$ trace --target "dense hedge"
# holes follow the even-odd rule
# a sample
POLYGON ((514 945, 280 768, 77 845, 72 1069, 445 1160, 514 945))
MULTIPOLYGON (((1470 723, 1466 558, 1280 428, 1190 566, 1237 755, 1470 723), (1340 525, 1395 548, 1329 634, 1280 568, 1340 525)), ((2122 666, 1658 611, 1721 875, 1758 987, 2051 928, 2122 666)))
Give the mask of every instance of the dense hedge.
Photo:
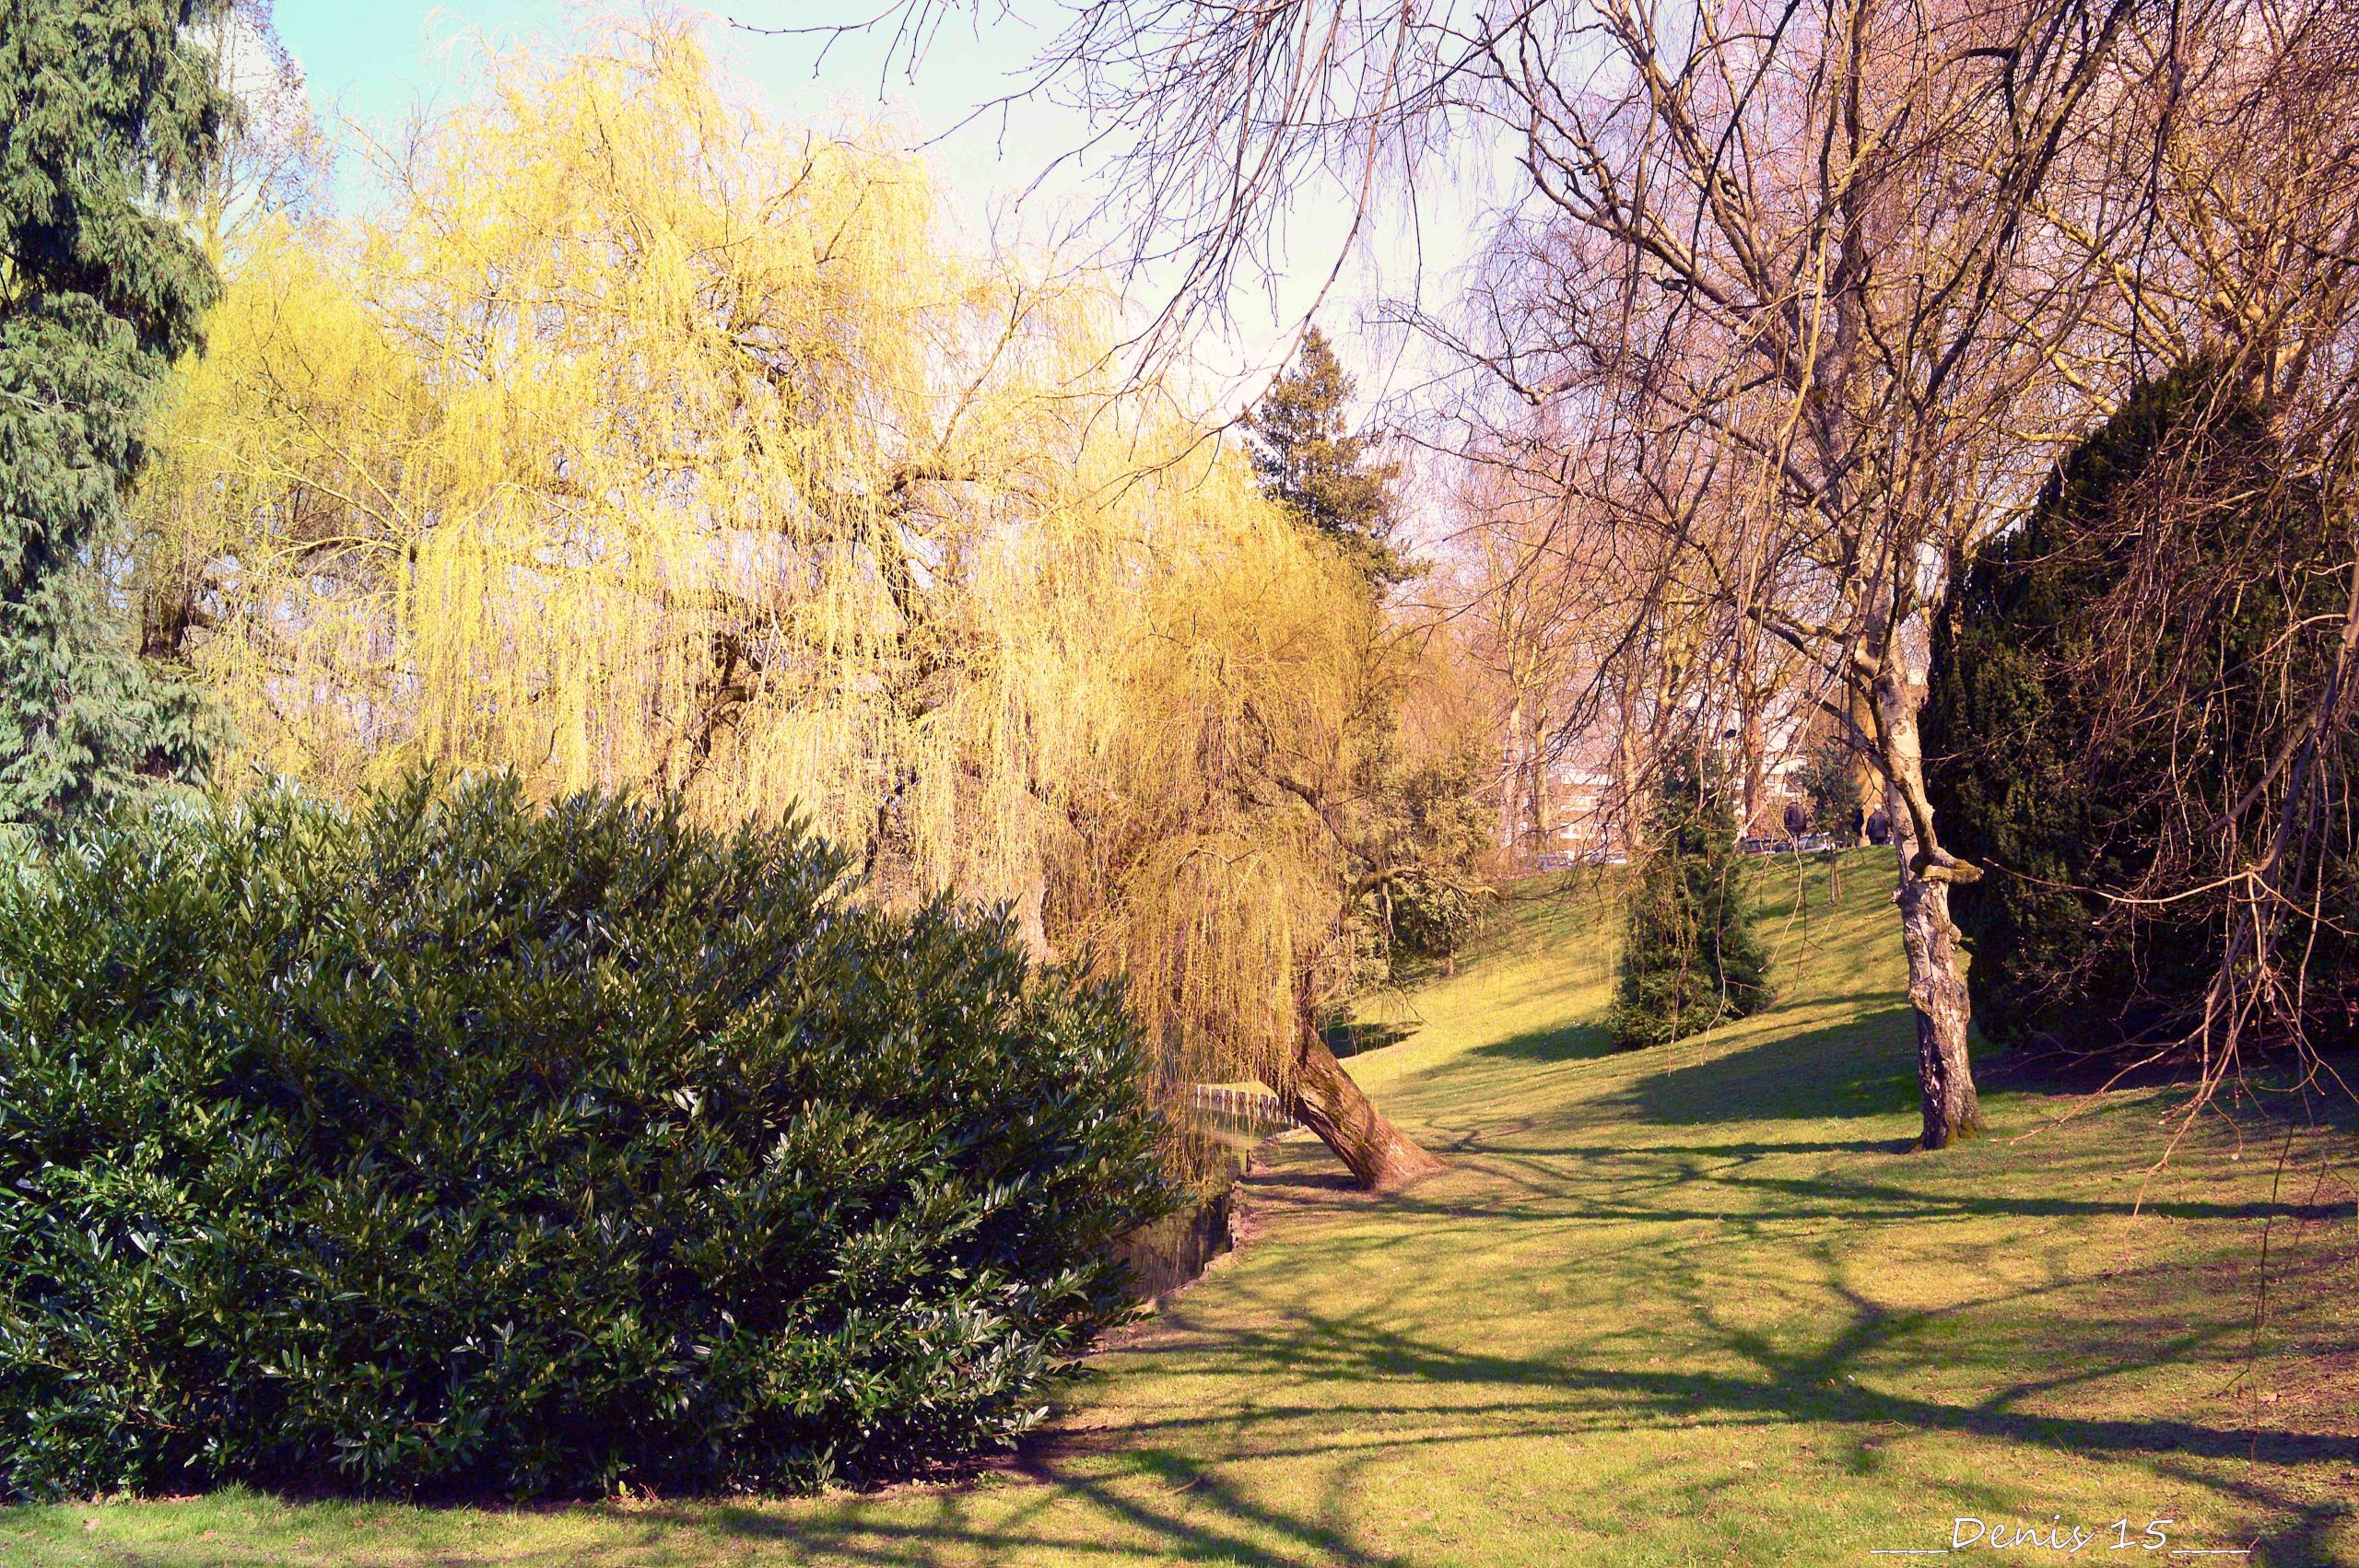
MULTIPOLYGON (((2276 820, 2275 768, 2330 665, 2348 590, 2347 553, 2305 486, 2285 483, 2263 413, 2227 393, 2215 366, 2199 362, 2137 388, 2115 415, 2058 465, 2022 525, 1997 537, 1962 577, 1936 629, 1925 723, 1929 784, 1946 844, 1991 873, 1952 896, 1972 959, 1968 976, 1976 1020, 1993 1039, 2087 1052, 2178 1037, 2195 1026, 2239 909, 2236 880, 2276 820), (2241 843, 2227 824, 2245 801, 2241 843)), ((2320 761, 2322 809, 2300 837, 2325 864, 2317 897, 2330 918, 2313 925, 2297 910, 2282 927, 2279 942, 2306 971, 2299 988, 2316 1038, 2334 1037, 2359 983, 2347 928, 2358 868, 2345 794, 2359 760, 2347 755, 2320 761)))
POLYGON ((0 874, 0 1486, 18 1496, 251 1481, 370 1492, 595 1492, 623 1480, 657 1488, 772 1487, 885 1478, 1005 1438, 1036 1417, 1043 1381, 1121 1305, 1112 1239, 1166 1209, 1138 1041, 1115 996, 1060 973, 1030 973, 1003 925, 936 907, 898 918, 846 905, 842 860, 792 827, 710 834, 658 807, 585 796, 537 812, 497 781, 441 792, 417 779, 347 813, 283 794, 217 816, 131 818, 64 846, 38 873, 0 874))

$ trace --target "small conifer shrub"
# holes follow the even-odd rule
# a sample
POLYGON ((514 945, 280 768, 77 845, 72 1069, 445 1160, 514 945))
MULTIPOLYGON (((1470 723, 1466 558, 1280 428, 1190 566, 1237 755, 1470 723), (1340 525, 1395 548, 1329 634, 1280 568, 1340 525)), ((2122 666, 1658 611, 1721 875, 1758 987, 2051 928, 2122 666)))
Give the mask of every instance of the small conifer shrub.
POLYGON ((1735 814, 1718 768, 1692 748, 1664 759, 1647 824, 1647 846, 1630 882, 1616 999, 1607 1023, 1614 1043, 1625 1049, 1666 1043, 1758 1012, 1771 1000, 1767 955, 1751 930, 1752 910, 1743 879, 1735 814))

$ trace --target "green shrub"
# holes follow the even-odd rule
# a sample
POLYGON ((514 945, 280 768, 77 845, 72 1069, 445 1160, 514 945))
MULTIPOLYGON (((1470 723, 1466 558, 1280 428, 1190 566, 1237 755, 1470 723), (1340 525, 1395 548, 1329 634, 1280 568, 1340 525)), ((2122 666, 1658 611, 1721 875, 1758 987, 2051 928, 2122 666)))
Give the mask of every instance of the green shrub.
POLYGON ((1446 958, 1455 954, 1478 930, 1495 895, 1488 886, 1467 878, 1437 873, 1423 867, 1414 867, 1396 876, 1384 891, 1393 943, 1400 952, 1419 958, 1446 958))
POLYGON ((1751 930, 1752 909, 1743 886, 1735 813, 1719 770, 1691 751, 1664 760, 1648 825, 1648 843, 1630 883, 1616 999, 1607 1022, 1614 1043, 1625 1049, 1666 1043, 1758 1012, 1771 1000, 1767 954, 1751 930))
POLYGON ((877 1480, 1003 1440, 1037 1418, 1043 1382, 1122 1307, 1112 1239, 1167 1209, 1139 1042, 1115 995, 1060 972, 1028 972, 1005 924, 936 906, 897 918, 845 903, 843 859, 791 826, 713 834, 663 807, 584 796, 535 811, 505 781, 440 791, 421 778, 346 813, 283 793, 218 814, 123 816, 0 886, 0 1486, 18 1496, 254 1482, 378 1492, 497 1489, 519 1495, 877 1480))
MULTIPOLYGON (((1976 1020, 1992 1039, 2088 1051, 2178 1037, 2196 1026, 2239 910, 2239 880, 2278 817, 2275 766, 2326 676, 2348 589, 2347 555, 2305 486, 2283 484, 2263 412, 2227 394, 2216 366, 2199 362, 2139 387, 2110 419, 2058 464, 2023 525, 1996 538, 1964 575, 1937 626, 1924 724, 1929 783, 1945 843, 1989 873, 1952 896, 1971 959, 1968 978, 1976 1020)), ((2359 969, 2334 910, 2353 908, 2354 858, 2347 790, 2357 758, 2347 746, 2318 763, 2313 820, 2301 835, 2327 920, 2312 924, 2298 910, 2279 928, 2278 947, 2307 970, 2296 993, 2321 1039, 2347 1033, 2359 969)))

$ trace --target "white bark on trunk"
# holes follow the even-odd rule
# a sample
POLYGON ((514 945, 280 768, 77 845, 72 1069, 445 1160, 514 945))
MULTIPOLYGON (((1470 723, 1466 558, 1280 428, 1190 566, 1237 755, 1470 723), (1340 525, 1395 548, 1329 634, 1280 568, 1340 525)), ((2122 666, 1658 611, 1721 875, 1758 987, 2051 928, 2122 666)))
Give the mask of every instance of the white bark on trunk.
POLYGON ((1886 811, 1892 822, 1900 882, 1894 899, 1900 912, 1909 998, 1916 1015, 1922 1124, 1919 1147, 1934 1151, 1979 1134, 1984 1129, 1966 1044, 1971 1013, 1958 931, 1949 914, 1950 883, 1979 874, 1941 850, 1924 783, 1922 747, 1916 718, 1923 693, 1887 672, 1874 681, 1872 696, 1879 746, 1888 777, 1886 811))

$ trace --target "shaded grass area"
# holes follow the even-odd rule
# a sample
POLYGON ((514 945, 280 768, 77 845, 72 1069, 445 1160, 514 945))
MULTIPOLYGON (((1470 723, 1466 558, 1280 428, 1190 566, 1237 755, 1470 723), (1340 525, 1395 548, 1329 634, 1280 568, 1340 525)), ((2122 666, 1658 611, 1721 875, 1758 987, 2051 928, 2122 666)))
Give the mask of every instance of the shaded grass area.
MULTIPOLYGON (((1369 1008, 1404 1034, 1351 1066, 1387 1108, 1452 1159, 1447 1174, 1382 1202, 1352 1192, 1322 1149, 1289 1141, 1249 1184, 1259 1237, 1111 1349, 1062 1400, 1056 1429, 1003 1465, 958 1485, 785 1502, 627 1504, 529 1512, 287 1503, 241 1492, 176 1502, 72 1505, 0 1515, 0 1562, 698 1564, 780 1561, 855 1564, 1330 1563, 1876 1563, 1872 1549, 1949 1545, 1956 1518, 2094 1535, 2073 1561, 2203 1562, 2109 1546, 2163 1518, 2167 1549, 2251 1548, 2256 1564, 2359 1563, 2359 1358, 2351 1122, 2338 1111, 2293 1130, 2256 1106, 2205 1123, 2155 1175, 2177 1091, 2145 1087, 2094 1102, 2024 1086, 1988 1097, 1994 1138, 1938 1156, 1904 1153, 1916 1125, 1913 1047, 1882 859, 1865 850, 1847 861, 1846 907, 1793 899, 1790 866, 1769 873, 1767 915, 1784 995, 1772 1012, 1701 1038, 1642 1053, 1613 1054, 1595 1025, 1611 983, 1610 905, 1598 886, 1527 883, 1450 977, 1369 1008), (2265 1312, 2256 1291, 2264 1231, 2271 1259, 2265 1312)), ((1971 1547, 1995 1562, 2056 1561, 2060 1551, 1971 1547)))

